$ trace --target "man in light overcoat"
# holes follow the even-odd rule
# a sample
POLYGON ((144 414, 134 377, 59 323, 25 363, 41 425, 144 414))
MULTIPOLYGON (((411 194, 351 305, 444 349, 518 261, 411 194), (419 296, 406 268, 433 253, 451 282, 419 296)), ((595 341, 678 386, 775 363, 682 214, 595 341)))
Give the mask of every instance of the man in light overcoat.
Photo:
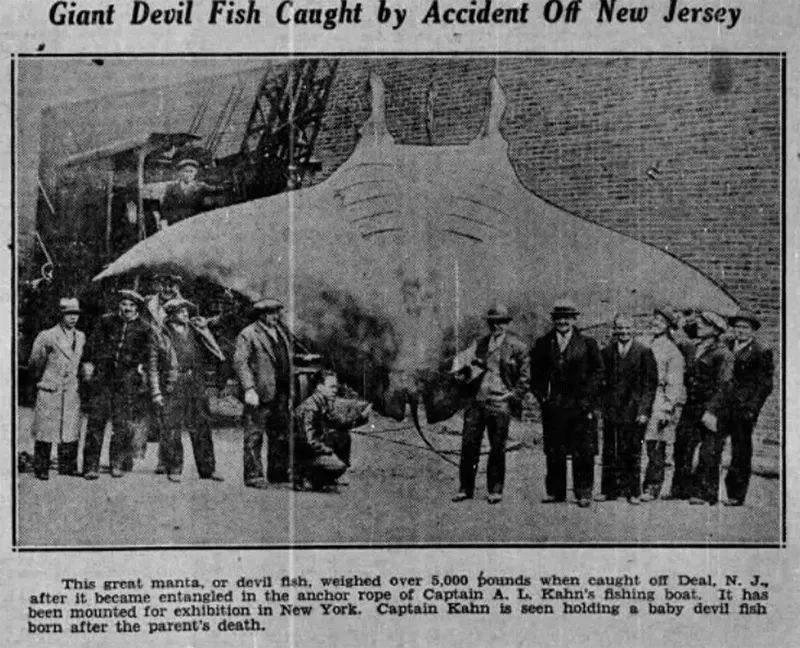
POLYGON ((82 419, 79 391, 79 373, 85 342, 85 334, 75 328, 81 312, 78 300, 73 298, 60 299, 61 321, 55 326, 40 333, 35 339, 29 361, 29 369, 37 384, 37 395, 32 430, 34 442, 34 472, 36 477, 42 480, 48 480, 51 449, 53 443, 58 444, 58 470, 60 474, 77 476, 78 444, 82 419))
POLYGON ((648 343, 656 360, 657 370, 657 387, 650 418, 645 433, 645 441, 648 460, 644 477, 642 501, 646 502, 658 499, 664 482, 667 452, 667 447, 675 443, 675 432, 686 398, 684 379, 685 367, 684 355, 673 340, 672 332, 678 325, 678 318, 669 309, 655 309, 651 322, 652 339, 648 343))

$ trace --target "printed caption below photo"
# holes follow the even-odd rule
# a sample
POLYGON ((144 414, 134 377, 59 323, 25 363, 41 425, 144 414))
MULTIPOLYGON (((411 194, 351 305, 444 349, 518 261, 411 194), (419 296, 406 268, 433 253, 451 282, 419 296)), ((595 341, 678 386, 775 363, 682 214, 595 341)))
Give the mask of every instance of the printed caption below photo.
POLYGON ((191 633, 269 631, 273 623, 293 617, 375 616, 405 618, 440 615, 601 615, 611 617, 645 616, 668 619, 689 615, 728 616, 769 614, 770 586, 759 574, 636 574, 577 576, 566 574, 533 575, 493 575, 481 571, 476 574, 390 575, 333 575, 326 577, 281 574, 257 576, 234 575, 231 579, 206 580, 190 578, 95 580, 88 578, 63 578, 51 592, 26 593, 28 634, 191 633))

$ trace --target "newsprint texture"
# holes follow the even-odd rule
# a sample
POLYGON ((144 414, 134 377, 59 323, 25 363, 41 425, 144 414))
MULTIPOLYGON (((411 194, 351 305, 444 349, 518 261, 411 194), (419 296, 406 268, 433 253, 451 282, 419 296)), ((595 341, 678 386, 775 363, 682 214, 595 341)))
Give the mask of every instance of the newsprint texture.
POLYGON ((797 236, 799 5, 788 0, 379 0, 36 0, 14 0, 0 8, 0 121, 3 256, 0 459, 0 551, 3 646, 781 646, 800 641, 797 405, 797 236))

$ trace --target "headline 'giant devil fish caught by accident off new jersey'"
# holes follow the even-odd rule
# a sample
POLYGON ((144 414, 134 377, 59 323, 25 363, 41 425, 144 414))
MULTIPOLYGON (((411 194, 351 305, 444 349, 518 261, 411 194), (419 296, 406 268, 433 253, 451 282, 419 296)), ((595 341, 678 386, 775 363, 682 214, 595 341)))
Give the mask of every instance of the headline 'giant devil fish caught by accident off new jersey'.
POLYGON ((540 334, 549 323, 548 310, 555 299, 568 294, 581 306, 584 324, 609 321, 615 309, 644 314, 655 306, 698 307, 732 315, 738 305, 726 292, 694 268, 656 248, 573 215, 544 201, 521 185, 507 155, 508 145, 499 130, 506 100, 495 78, 491 82, 491 104, 486 130, 467 146, 397 146, 385 123, 383 82, 372 76, 373 108, 354 153, 326 181, 314 186, 200 214, 144 240, 110 265, 95 280, 126 273, 165 270, 208 279, 252 298, 270 295, 286 301, 291 325, 299 335, 313 342, 350 384, 359 387, 384 412, 402 419, 406 404, 424 400, 429 422, 447 418, 459 408, 450 381, 441 370, 452 355, 474 338, 488 304, 502 300, 515 316, 514 329, 526 339, 540 334))

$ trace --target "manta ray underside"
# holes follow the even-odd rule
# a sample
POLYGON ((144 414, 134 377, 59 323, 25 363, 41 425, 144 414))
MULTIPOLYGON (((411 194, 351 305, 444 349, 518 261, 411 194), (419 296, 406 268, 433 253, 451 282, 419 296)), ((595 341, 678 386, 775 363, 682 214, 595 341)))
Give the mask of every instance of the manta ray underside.
POLYGON ((497 81, 491 80, 491 109, 484 132, 470 144, 459 146, 408 146, 395 144, 385 124, 383 82, 372 76, 373 108, 354 153, 326 181, 311 187, 200 214, 142 241, 111 264, 95 280, 123 274, 168 270, 212 281, 250 297, 275 296, 288 305, 288 321, 298 335, 312 342, 350 385, 359 389, 384 412, 402 419, 408 403, 425 402, 429 422, 448 418, 459 407, 444 369, 446 362, 481 330, 484 312, 494 302, 504 302, 515 316, 512 328, 528 340, 545 329, 553 300, 569 295, 583 311, 579 325, 608 321, 616 310, 645 314, 655 306, 700 307, 730 315, 738 305, 727 293, 699 271, 659 249, 570 214, 539 198, 520 183, 508 158, 508 146, 498 129, 506 101, 497 81))

